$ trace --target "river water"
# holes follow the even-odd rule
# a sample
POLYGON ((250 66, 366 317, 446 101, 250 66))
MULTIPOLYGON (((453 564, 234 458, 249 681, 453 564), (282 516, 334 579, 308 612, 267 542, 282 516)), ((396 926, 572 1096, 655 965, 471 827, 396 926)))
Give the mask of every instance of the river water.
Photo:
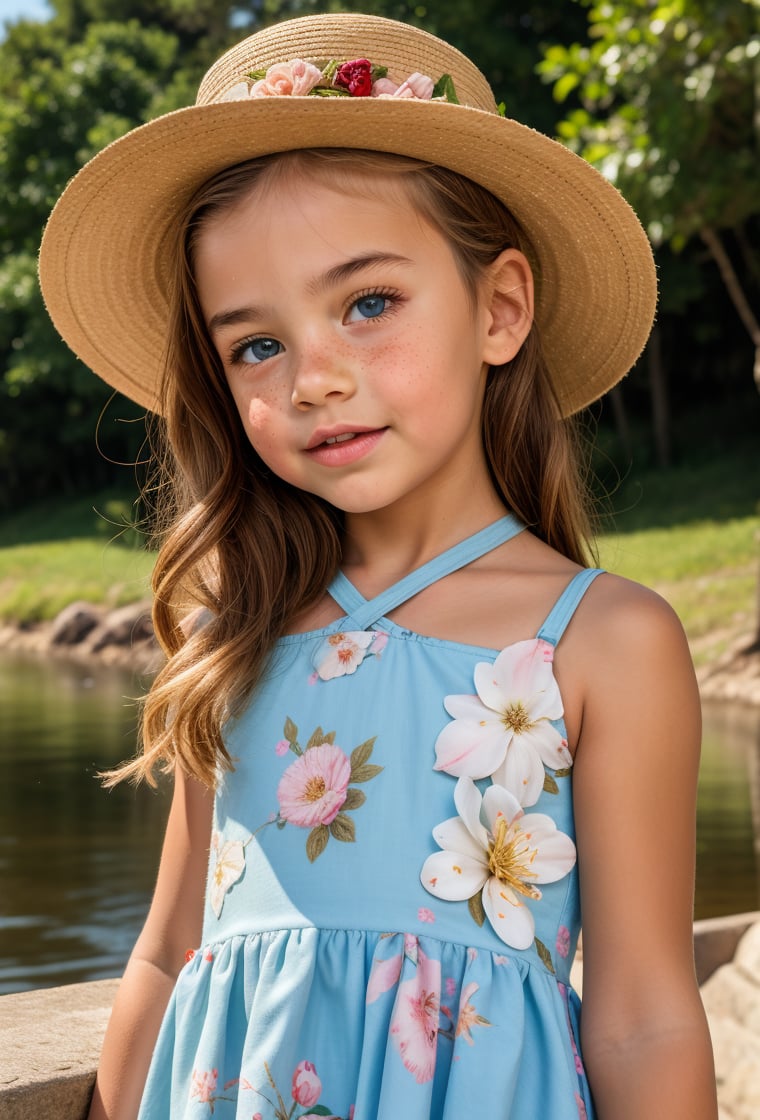
MULTIPOLYGON (((73 663, 4 654, 0 662, 0 994, 120 975, 149 904, 169 801, 169 788, 135 790, 123 785, 104 793, 96 778, 97 771, 130 756, 135 750, 136 709, 132 700, 142 685, 127 673, 73 663)), ((759 859, 755 833, 760 841, 760 710, 706 705, 698 813, 697 918, 760 909, 759 859)), ((661 866, 651 873, 668 875, 666 852, 661 866)))

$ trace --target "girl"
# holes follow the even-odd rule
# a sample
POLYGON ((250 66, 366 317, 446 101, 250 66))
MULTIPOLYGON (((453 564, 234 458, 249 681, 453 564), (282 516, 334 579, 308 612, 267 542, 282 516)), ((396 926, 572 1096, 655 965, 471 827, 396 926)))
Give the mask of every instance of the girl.
POLYGON ((258 33, 223 55, 203 81, 196 106, 153 121, 103 151, 68 187, 45 232, 40 269, 49 310, 67 342, 106 380, 164 418, 171 517, 155 572, 155 625, 168 657, 144 705, 144 754, 111 777, 151 778, 155 766, 173 770, 175 790, 153 905, 122 982, 104 1048, 90 1117, 407 1118, 706 1120, 717 1116, 709 1040, 693 972, 691 930, 699 703, 685 639, 669 607, 646 590, 587 566, 589 530, 567 417, 611 387, 638 356, 652 321, 656 285, 647 239, 625 202, 594 170, 557 144, 499 114, 484 78, 459 52, 420 30, 382 19, 344 15, 301 18, 258 33), (582 908, 584 916, 584 1012, 569 981, 582 908))

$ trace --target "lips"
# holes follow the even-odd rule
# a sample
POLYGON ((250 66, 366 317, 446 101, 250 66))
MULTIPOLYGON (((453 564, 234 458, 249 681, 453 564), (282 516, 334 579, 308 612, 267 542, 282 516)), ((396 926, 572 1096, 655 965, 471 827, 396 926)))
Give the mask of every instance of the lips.
POLYGON ((383 439, 388 429, 384 428, 346 428, 339 429, 316 431, 305 449, 305 454, 314 462, 324 467, 346 467, 364 458, 372 452, 383 439))
POLYGON ((343 425, 329 428, 325 427, 315 430, 304 449, 309 452, 322 445, 331 446, 354 439, 361 435, 380 430, 364 425, 353 426, 343 425))

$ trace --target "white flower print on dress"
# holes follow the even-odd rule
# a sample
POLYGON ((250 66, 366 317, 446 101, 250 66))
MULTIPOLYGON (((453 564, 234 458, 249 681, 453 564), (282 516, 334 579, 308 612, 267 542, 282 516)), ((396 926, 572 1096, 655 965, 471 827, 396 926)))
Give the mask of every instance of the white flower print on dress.
POLYGON ((240 840, 223 842, 223 835, 215 829, 212 834, 211 847, 210 904, 217 918, 221 915, 226 894, 232 885, 240 879, 245 868, 244 844, 240 840))
POLYGON ((541 892, 535 884, 555 882, 563 878, 576 863, 575 847, 571 838, 558 830, 554 821, 545 814, 525 814, 516 798, 501 786, 491 785, 482 797, 471 778, 459 778, 454 795, 458 816, 444 821, 433 830, 434 838, 442 850, 429 856, 423 866, 420 878, 425 889, 438 898, 451 901, 468 901, 473 918, 481 924, 486 916, 500 940, 518 950, 530 948, 535 936, 535 919, 523 899, 540 900, 541 892))
POLYGON ((367 655, 372 654, 379 657, 387 642, 387 633, 380 631, 340 631, 325 638, 317 648, 313 656, 312 663, 316 671, 316 678, 325 681, 338 677, 353 674, 367 655))
POLYGON ((477 695, 453 695, 445 697, 444 706, 454 720, 444 728, 437 739, 435 768, 456 776, 476 779, 492 777, 494 782, 511 791, 523 806, 535 805, 544 787, 545 766, 564 771, 572 765, 572 758, 564 738, 550 721, 562 718, 563 705, 552 667, 553 646, 540 638, 516 643, 501 651, 493 663, 481 662, 475 666, 474 679, 477 695))

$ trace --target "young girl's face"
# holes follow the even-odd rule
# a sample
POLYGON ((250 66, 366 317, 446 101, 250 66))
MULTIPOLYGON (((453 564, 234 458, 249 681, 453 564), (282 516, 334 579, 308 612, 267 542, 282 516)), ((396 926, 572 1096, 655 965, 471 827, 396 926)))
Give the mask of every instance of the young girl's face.
POLYGON ((447 240, 416 213, 401 184, 394 180, 390 191, 368 180, 366 195, 293 179, 257 192, 206 222, 196 242, 195 271, 201 307, 249 440, 265 464, 283 479, 351 514, 381 509, 413 496, 422 501, 467 493, 477 479, 487 477, 480 433, 480 414, 487 370, 489 313, 466 289, 447 240))

